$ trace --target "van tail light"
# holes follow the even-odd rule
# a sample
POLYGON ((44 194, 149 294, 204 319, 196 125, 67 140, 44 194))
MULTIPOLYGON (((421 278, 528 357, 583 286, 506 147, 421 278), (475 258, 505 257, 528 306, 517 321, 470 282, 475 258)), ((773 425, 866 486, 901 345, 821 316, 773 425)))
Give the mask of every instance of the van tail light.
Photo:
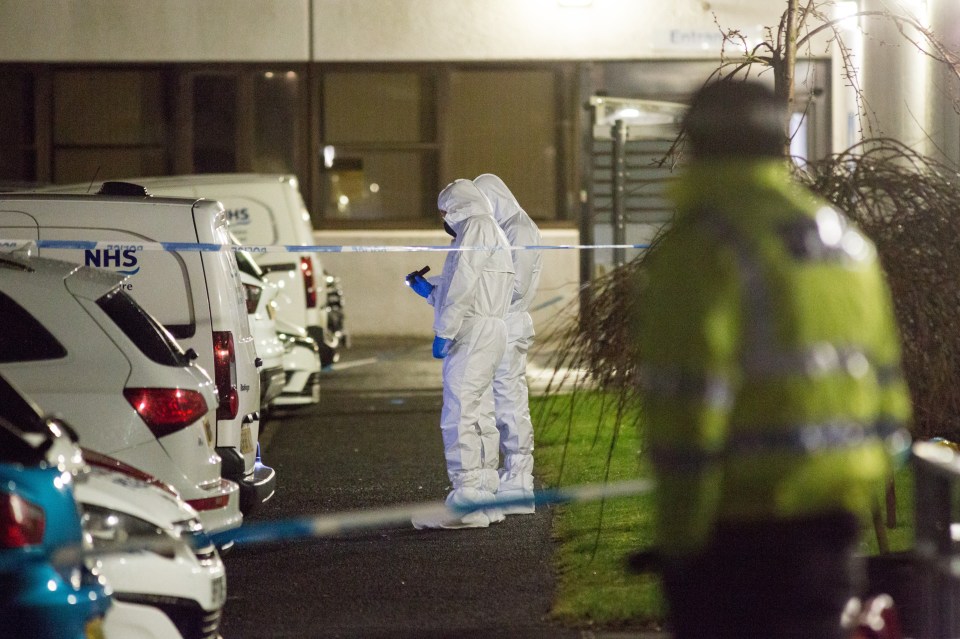
POLYGON ((201 419, 208 411, 208 407, 201 393, 193 390, 170 388, 125 388, 123 394, 156 437, 162 437, 176 432, 201 419))
POLYGON ((301 256, 300 261, 300 266, 304 281, 307 308, 316 308, 317 304, 317 293, 314 275, 314 268, 311 256, 301 256))
POLYGON ((246 307, 248 315, 252 315, 255 314, 264 288, 251 284, 244 283, 244 287, 246 295, 246 307))
POLYGON ((213 335, 214 357, 214 376, 218 394, 219 404, 216 415, 217 419, 234 419, 239 411, 239 397, 237 387, 236 356, 233 335, 228 331, 215 331, 213 335))
POLYGON ((0 548, 4 549, 21 548, 27 546, 42 544, 45 528, 45 515, 43 509, 17 495, 0 493, 0 548))

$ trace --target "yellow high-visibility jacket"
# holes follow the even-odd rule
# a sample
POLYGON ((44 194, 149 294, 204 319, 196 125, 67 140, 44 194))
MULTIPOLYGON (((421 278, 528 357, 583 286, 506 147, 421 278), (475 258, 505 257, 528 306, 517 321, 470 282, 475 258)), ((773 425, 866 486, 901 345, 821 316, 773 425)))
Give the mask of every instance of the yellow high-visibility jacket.
POLYGON ((909 394, 900 366, 900 343, 887 284, 872 243, 839 212, 793 182, 784 160, 698 161, 689 166, 672 193, 678 210, 672 230, 651 253, 631 328, 641 372, 646 450, 652 460, 658 485, 657 533, 660 550, 671 557, 699 552, 717 522, 749 522, 786 519, 842 510, 868 514, 871 498, 890 469, 889 441, 905 442, 903 428, 911 417, 909 394))

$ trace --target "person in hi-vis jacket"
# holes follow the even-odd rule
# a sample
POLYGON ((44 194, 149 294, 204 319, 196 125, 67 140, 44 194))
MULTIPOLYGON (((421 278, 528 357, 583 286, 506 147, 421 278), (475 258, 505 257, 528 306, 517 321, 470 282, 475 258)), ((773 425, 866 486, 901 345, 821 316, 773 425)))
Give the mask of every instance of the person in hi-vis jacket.
POLYGON ((841 613, 852 595, 859 594, 856 550, 876 492, 881 491, 893 461, 907 450, 910 396, 901 367, 901 351, 892 298, 874 245, 845 215, 795 182, 784 154, 787 102, 762 84, 733 79, 714 82, 694 94, 683 124, 693 157, 670 191, 677 210, 671 227, 646 259, 629 316, 641 384, 644 452, 652 464, 657 484, 655 512, 656 548, 675 638, 840 639, 841 613))
MULTIPOLYGON (((438 206, 448 231, 456 235, 451 248, 446 257, 441 275, 428 279, 416 274, 410 282, 411 288, 434 306, 434 357, 442 358, 443 403, 441 425, 447 471, 453 488, 446 501, 451 506, 468 506, 472 503, 494 501, 499 485, 499 438, 491 403, 483 401, 491 392, 495 370, 502 360, 507 341, 507 329, 504 319, 509 309, 514 287, 514 269, 507 240, 494 218, 489 202, 471 181, 459 179, 445 187, 438 197, 438 206)), ((460 528, 483 527, 504 517, 496 507, 471 511, 461 516, 417 517, 412 521, 416 528, 460 528)))

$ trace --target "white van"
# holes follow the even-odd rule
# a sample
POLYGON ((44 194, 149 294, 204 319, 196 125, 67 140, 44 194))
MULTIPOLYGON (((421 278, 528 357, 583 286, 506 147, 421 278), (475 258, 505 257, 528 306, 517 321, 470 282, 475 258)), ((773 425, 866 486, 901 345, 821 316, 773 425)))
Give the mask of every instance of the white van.
MULTIPOLYGON (((311 246, 315 244, 310 216, 300 192, 297 177, 287 174, 209 174, 132 178, 127 181, 143 185, 153 195, 201 197, 223 202, 233 235, 244 245, 284 245, 311 246)), ((327 293, 328 280, 319 252, 299 252, 291 253, 272 252, 255 254, 255 259, 267 275, 267 279, 281 287, 277 302, 278 319, 304 328, 321 348, 321 365, 326 366, 338 360, 340 348, 346 345, 347 336, 338 318, 331 318, 327 293)))
POLYGON ((238 483, 241 489, 240 508, 245 514, 273 495, 276 479, 274 470, 258 462, 258 440, 260 391, 254 342, 249 327, 238 267, 232 250, 195 251, 197 244, 230 246, 226 214, 218 201, 148 197, 143 189, 125 183, 106 183, 97 195, 35 194, 0 194, 0 235, 4 238, 63 242, 53 249, 41 244, 39 256, 71 261, 129 276, 122 286, 184 346, 197 354, 197 363, 207 370, 216 383, 219 405, 216 411, 216 452, 222 457, 222 476, 238 483), (160 242, 185 245, 182 250, 152 250, 144 244, 160 242))

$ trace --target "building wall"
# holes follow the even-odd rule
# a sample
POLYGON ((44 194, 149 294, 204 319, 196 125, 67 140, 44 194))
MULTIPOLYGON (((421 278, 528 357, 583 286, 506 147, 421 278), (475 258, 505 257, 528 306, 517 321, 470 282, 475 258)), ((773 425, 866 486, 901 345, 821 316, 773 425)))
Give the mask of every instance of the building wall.
POLYGON ((776 24, 785 3, 744 0, 709 2, 698 0, 598 0, 580 3, 568 0, 386 0, 347 3, 341 0, 314 0, 314 60, 382 60, 611 59, 700 56, 707 50, 719 51, 720 35, 714 18, 727 28, 735 28, 752 37, 761 35, 761 25, 776 24))
POLYGON ((708 51, 719 51, 720 37, 716 22, 752 38, 762 35, 762 25, 777 24, 785 3, 750 0, 701 1, 697 0, 589 0, 588 6, 567 6, 576 0, 29 0, 0 2, 0 60, 30 62, 82 62, 310 61, 528 60, 535 59, 614 59, 701 56, 708 51))
POLYGON ((8 0, 0 3, 0 62, 97 62, 306 61, 309 56, 309 0, 8 0))

